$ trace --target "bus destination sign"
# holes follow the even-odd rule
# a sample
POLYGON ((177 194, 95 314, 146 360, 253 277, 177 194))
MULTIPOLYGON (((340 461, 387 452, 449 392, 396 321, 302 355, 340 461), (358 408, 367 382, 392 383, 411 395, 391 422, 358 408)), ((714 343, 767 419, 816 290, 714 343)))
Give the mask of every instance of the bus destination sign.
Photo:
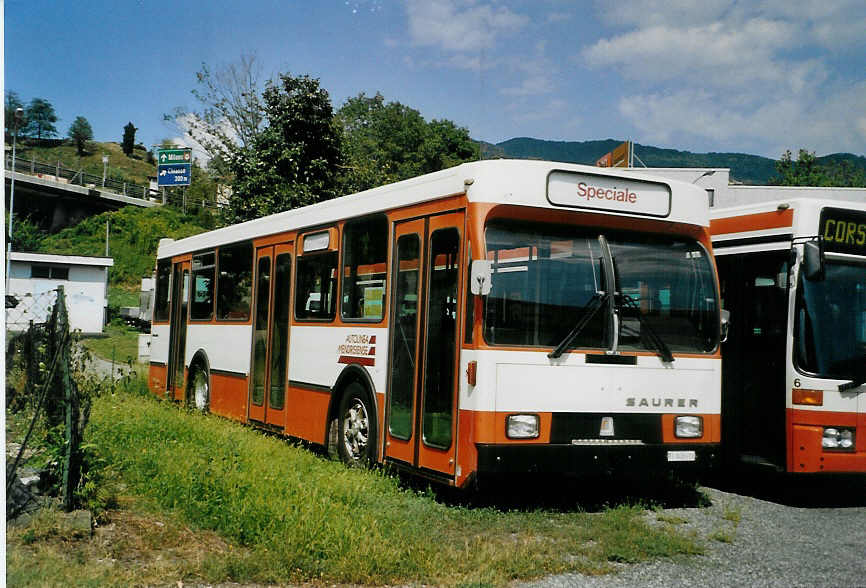
POLYGON ((819 234, 821 235, 825 251, 858 255, 866 255, 866 211, 860 211, 832 208, 822 208, 819 225, 819 234))
POLYGON ((671 210, 671 189, 664 183, 647 182, 602 175, 584 174, 562 171, 552 171, 548 177, 547 196, 550 203, 559 206, 617 212, 659 217, 667 217, 671 210))

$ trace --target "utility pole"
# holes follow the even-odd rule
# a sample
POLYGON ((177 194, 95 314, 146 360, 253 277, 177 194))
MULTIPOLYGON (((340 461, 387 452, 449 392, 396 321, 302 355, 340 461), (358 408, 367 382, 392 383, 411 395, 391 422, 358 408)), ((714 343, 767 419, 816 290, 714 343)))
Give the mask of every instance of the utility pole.
POLYGON ((13 234, 13 220, 14 200, 15 180, 16 156, 17 136, 20 124, 23 119, 24 112, 22 108, 17 108, 14 113, 13 128, 14 126, 13 145, 10 196, 7 248, 6 282, 5 287, 7 294, 9 290, 9 277, 11 266, 11 258, 13 234))

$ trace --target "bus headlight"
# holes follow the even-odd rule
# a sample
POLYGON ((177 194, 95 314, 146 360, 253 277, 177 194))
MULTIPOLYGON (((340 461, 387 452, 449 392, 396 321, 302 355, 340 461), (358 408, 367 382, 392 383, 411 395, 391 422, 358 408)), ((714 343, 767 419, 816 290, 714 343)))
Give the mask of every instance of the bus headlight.
POLYGON ((539 435, 539 419, 538 415, 528 414, 516 414, 514 415, 509 415, 506 420, 506 434, 508 438, 516 439, 537 438, 539 435))
POLYGON ((699 438, 703 436, 703 421, 701 416, 677 416, 675 419, 675 436, 678 438, 699 438))
POLYGON ((822 445, 823 449, 849 451, 853 451, 855 446, 855 434, 854 429, 839 427, 825 427, 823 430, 822 445))

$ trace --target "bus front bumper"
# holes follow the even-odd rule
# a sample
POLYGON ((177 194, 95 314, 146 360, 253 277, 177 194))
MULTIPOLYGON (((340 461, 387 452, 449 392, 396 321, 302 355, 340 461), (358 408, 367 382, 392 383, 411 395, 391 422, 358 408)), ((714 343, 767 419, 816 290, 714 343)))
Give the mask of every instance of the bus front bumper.
POLYGON ((631 445, 601 444, 578 445, 564 444, 477 444, 479 474, 507 474, 530 473, 594 475, 623 475, 659 472, 665 470, 680 472, 698 473, 707 471, 716 465, 720 451, 718 444, 653 444, 631 445))

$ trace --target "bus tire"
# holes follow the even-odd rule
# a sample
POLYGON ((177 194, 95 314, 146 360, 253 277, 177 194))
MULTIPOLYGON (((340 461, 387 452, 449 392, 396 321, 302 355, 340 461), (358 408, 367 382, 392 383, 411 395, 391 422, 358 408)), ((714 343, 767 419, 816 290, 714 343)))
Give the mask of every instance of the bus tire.
POLYGON ((210 394, 209 375, 207 368, 200 362, 196 362, 192 375, 190 379, 190 404, 197 412, 207 413, 209 410, 210 394))
POLYGON ((375 439, 376 429, 375 418, 369 394, 363 385, 357 382, 352 382, 346 388, 340 401, 338 417, 338 430, 337 451, 342 461, 346 464, 352 466, 371 466, 374 460, 375 439))

